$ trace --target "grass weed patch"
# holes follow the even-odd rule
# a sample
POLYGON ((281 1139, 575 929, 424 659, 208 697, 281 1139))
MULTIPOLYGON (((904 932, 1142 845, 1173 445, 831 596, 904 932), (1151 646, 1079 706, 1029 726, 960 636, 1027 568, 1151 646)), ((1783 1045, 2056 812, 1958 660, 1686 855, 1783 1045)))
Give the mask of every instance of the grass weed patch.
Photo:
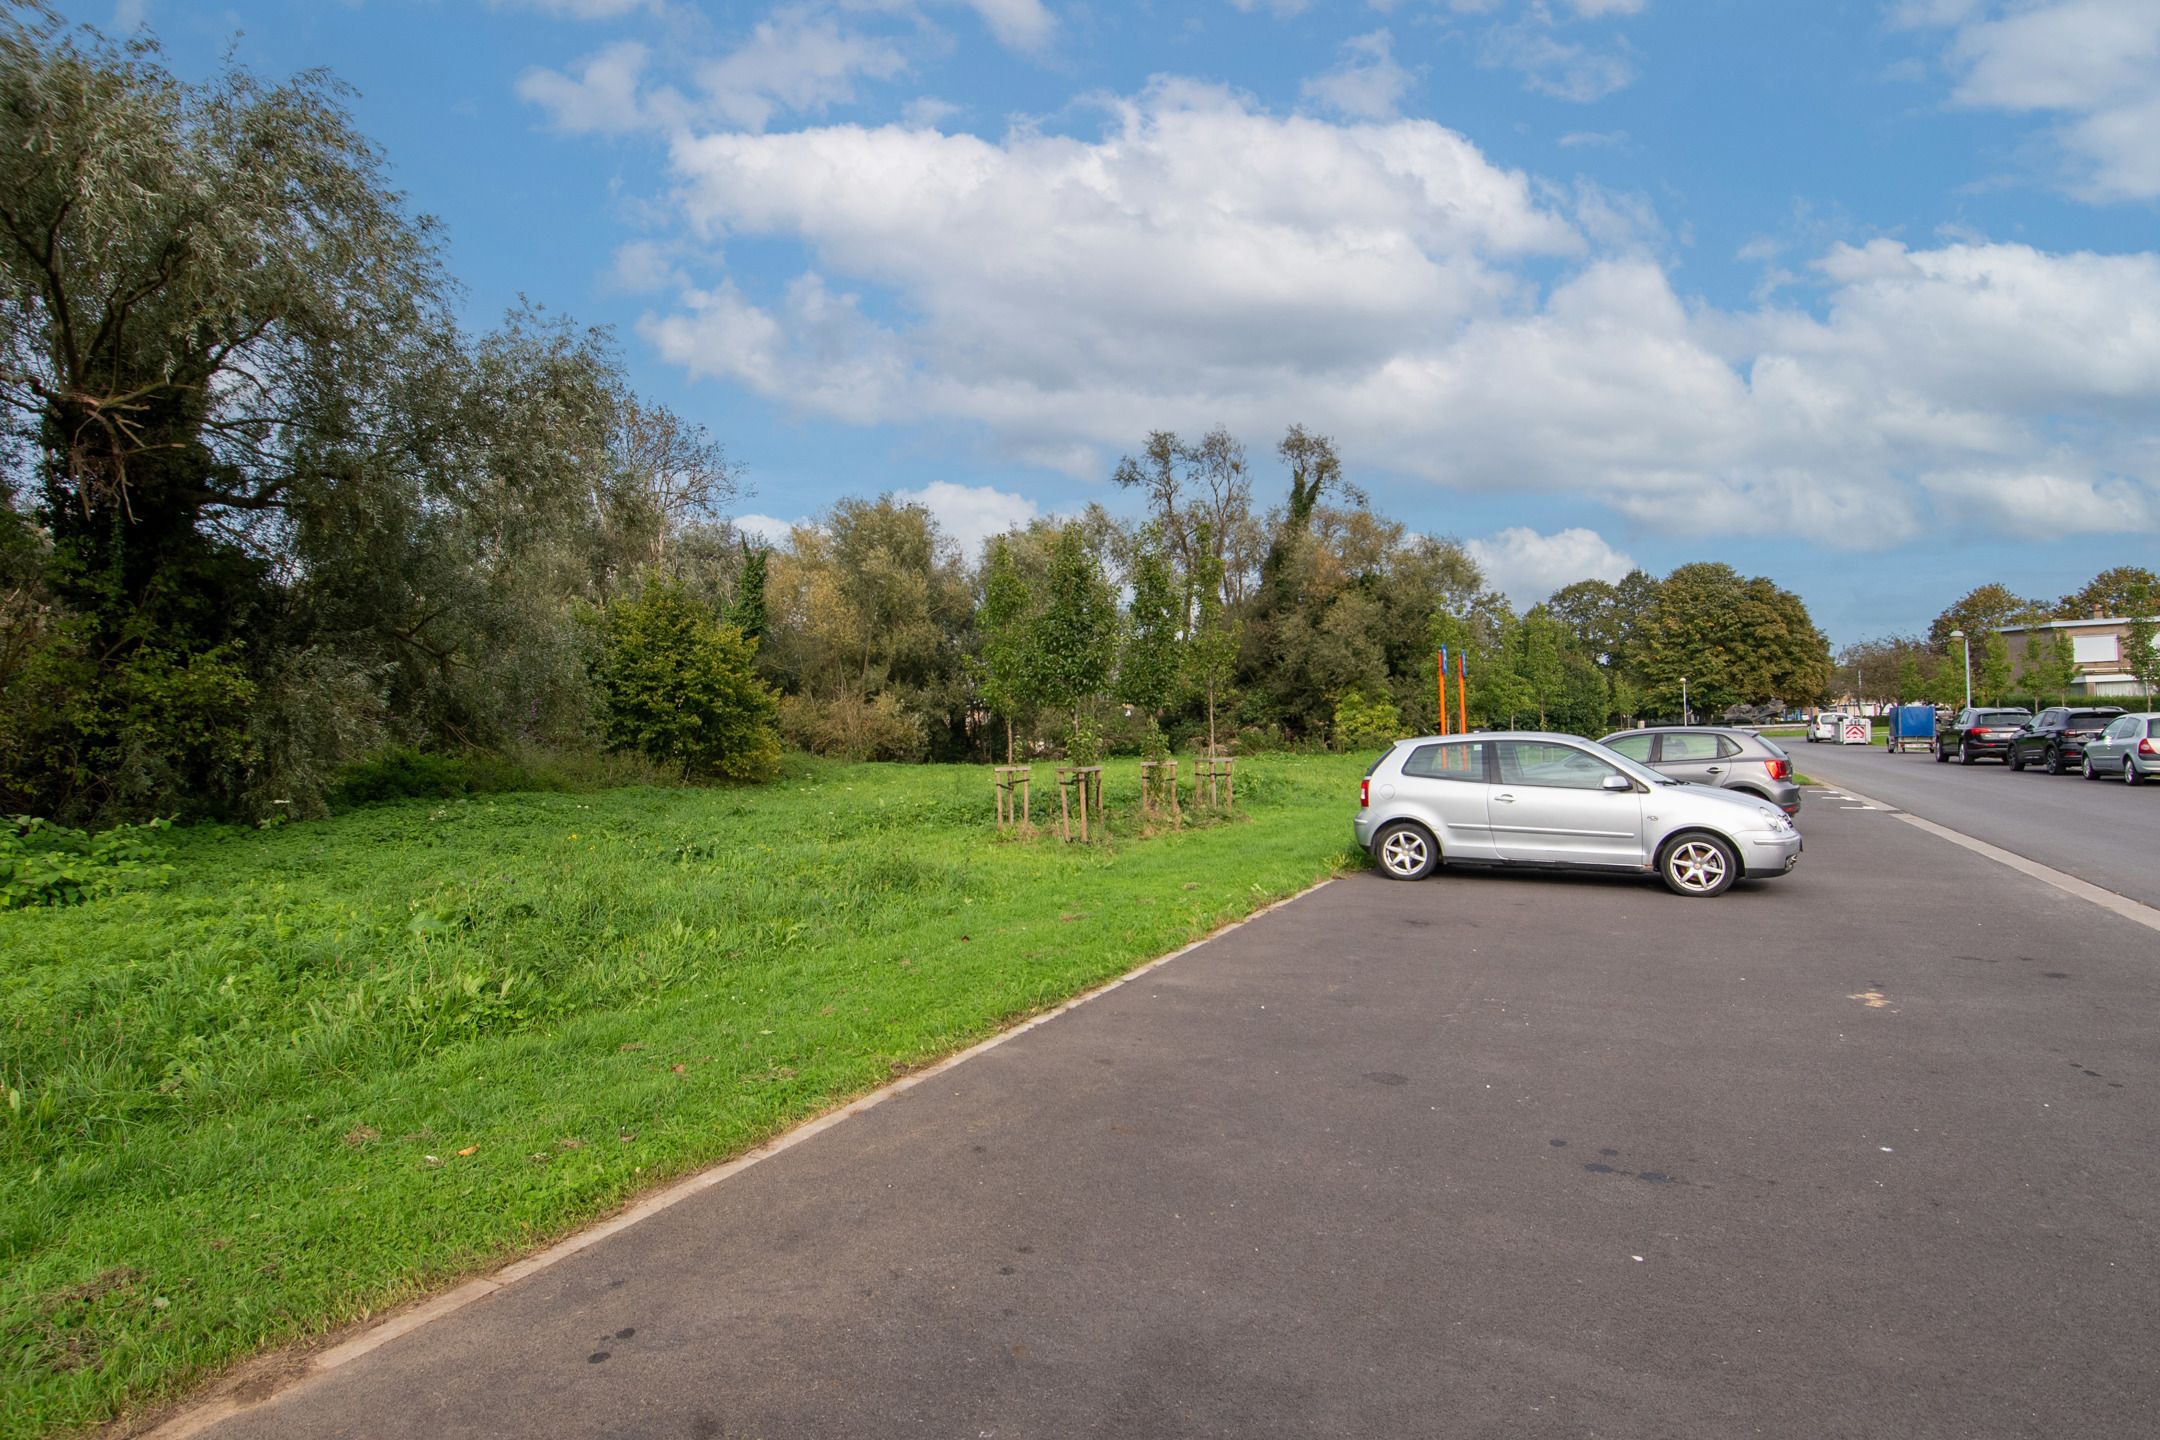
POLYGON ((642 788, 389 802, 318 824, 169 832, 170 885, 91 897, 75 907, 0 913, 0 1262, 0 1437, 66 1432, 166 1396, 259 1347, 336 1327, 568 1231, 656 1183, 722 1158, 1296 890, 1343 864, 1358 757, 1267 756, 1239 764, 1238 818, 1146 832, 1117 802, 1137 797, 1137 766, 1110 766, 1111 839, 1092 847, 996 836, 986 768, 790 763, 779 781, 753 789, 642 788))

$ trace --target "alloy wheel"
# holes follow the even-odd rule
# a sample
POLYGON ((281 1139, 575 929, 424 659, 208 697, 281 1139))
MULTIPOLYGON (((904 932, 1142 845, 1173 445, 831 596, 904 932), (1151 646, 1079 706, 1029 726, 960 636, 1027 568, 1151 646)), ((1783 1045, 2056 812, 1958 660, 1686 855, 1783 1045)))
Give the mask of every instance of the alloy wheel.
POLYGON ((1698 839, 1682 841, 1667 859, 1667 871, 1677 888, 1691 894, 1712 894, 1722 888, 1730 873, 1729 861, 1722 848, 1713 842, 1698 839))

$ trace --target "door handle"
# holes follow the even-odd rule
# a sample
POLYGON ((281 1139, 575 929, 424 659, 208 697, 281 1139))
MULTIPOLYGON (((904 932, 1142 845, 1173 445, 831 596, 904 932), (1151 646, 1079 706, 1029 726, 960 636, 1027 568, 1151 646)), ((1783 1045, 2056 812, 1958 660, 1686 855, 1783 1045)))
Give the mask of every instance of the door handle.
POLYGON ((1498 794, 1491 798, 1498 803, 1514 803, 1515 797, 1510 794, 1498 794))
POLYGON ((1714 775, 1722 773, 1722 767, 1716 766, 1709 766, 1704 773, 1714 775))

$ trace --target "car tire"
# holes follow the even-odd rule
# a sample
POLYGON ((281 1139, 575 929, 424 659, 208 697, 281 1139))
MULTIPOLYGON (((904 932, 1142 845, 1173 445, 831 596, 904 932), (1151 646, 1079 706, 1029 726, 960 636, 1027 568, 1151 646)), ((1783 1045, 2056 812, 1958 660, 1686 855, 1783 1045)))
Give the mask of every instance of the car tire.
POLYGON ((2047 750, 2044 764, 2045 772, 2052 776, 2059 776, 2066 772, 2059 747, 2051 745, 2047 750))
POLYGON ((1976 763, 1977 757, 1971 748, 1969 742, 1961 741, 1959 745, 1958 756, 1958 762, 1962 765, 1969 766, 1976 763))
POLYGON ((1707 898, 1721 894, 1738 878, 1741 868, 1737 853, 1730 843, 1715 835, 1698 831, 1674 836, 1659 854, 1658 871, 1668 889, 1685 898, 1707 898))
POLYGON ((1375 837, 1372 852, 1382 874, 1393 880, 1412 881, 1424 879, 1438 867, 1441 852, 1436 839, 1426 828, 1413 822, 1399 821, 1385 826, 1375 837))
POLYGON ((2014 772, 2022 772, 2026 763, 2020 751, 2014 746, 2006 753, 2006 762, 2010 770, 2014 772))
POLYGON ((2123 759, 2123 775, 2126 786, 2135 787, 2142 785, 2144 779, 2139 775, 2133 754, 2126 753, 2123 759))
POLYGON ((2088 780, 2099 780, 2101 776, 2094 766, 2090 755, 2088 753, 2084 758, 2082 766, 2083 777, 2088 780))
POLYGON ((1934 756, 1937 763, 1947 763, 1949 757, 1939 739, 1933 742, 1934 756))

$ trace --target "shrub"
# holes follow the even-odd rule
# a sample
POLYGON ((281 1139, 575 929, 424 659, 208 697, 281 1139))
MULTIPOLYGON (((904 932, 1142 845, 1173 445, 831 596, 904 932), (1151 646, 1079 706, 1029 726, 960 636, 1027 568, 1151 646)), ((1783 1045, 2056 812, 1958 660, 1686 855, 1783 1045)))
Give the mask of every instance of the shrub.
POLYGON ((169 882, 174 872, 153 837, 170 826, 167 820, 154 819, 142 825, 121 825, 95 835, 58 825, 38 817, 16 815, 0 826, 0 911, 46 905, 70 905, 112 891, 131 881, 169 882))
POLYGON ((780 702, 780 726, 788 741, 813 754, 856 761, 875 760, 913 761, 923 758, 927 748, 927 733, 920 718, 904 710, 896 696, 889 692, 868 698, 849 693, 821 699, 805 695, 788 696, 780 702))
POLYGON ((753 672, 754 645, 733 628, 722 624, 676 580, 649 585, 639 596, 610 604, 602 619, 602 641, 592 674, 603 699, 605 732, 611 749, 636 752, 679 767, 684 776, 711 776, 739 780, 762 780, 776 771, 780 756, 775 698, 753 672))
POLYGON ((1401 718, 1394 704, 1389 700, 1372 697, 1354 691, 1341 696, 1336 703, 1331 730, 1332 747, 1339 751, 1369 750, 1390 745, 1400 734, 1401 718))

